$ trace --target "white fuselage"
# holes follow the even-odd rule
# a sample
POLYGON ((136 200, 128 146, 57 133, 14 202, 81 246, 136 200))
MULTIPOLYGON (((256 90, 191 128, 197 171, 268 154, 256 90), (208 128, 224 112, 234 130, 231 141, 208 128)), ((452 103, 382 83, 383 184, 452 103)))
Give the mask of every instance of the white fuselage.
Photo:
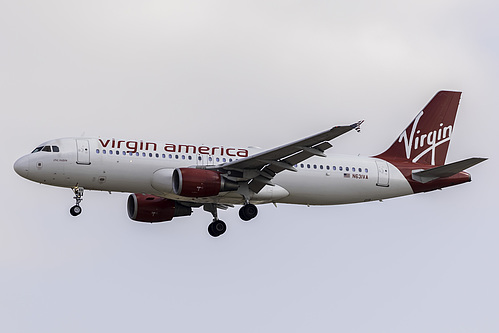
MULTIPOLYGON (((222 192, 216 196, 201 198, 189 198, 175 195, 167 181, 158 185, 158 180, 163 181, 174 168, 187 167, 199 167, 220 164, 260 152, 255 149, 216 148, 210 147, 179 151, 164 151, 170 147, 155 145, 136 144, 131 150, 124 140, 119 144, 92 138, 67 138, 55 140, 42 144, 42 146, 57 146, 59 151, 40 151, 26 155, 16 162, 15 169, 24 177, 40 183, 69 188, 77 185, 89 190, 135 193, 145 193, 176 200, 203 203, 244 204, 243 196, 236 192, 222 192)), ((413 190, 404 176, 394 165, 378 158, 343 155, 329 155, 325 157, 313 157, 295 166, 298 172, 284 171, 276 175, 272 182, 276 186, 266 186, 257 194, 252 194, 251 203, 265 203, 269 202, 314 205, 329 205, 362 202, 412 194, 413 190)))

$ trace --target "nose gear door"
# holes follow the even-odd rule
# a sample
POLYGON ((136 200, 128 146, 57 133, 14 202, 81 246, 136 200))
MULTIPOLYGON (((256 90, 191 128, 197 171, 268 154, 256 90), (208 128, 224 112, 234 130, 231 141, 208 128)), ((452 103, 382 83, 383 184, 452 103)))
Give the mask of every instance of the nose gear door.
POLYGON ((76 140, 77 146, 77 164, 89 165, 90 163, 90 152, 89 143, 87 139, 78 139, 76 140))

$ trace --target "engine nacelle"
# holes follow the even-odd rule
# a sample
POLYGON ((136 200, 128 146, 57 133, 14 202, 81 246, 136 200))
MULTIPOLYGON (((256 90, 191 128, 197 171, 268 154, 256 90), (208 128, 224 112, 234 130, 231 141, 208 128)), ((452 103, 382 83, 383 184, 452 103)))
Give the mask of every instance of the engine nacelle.
POLYGON ((154 173, 151 180, 151 184, 153 188, 163 193, 173 193, 173 181, 172 183, 174 169, 164 168, 165 169, 160 169, 155 172, 154 173))
POLYGON ((222 177, 219 172, 210 170, 190 168, 176 168, 173 173, 173 190, 175 194, 187 197, 204 197, 215 196, 224 191, 234 191, 238 189, 238 184, 222 177))
POLYGON ((169 221, 175 217, 184 216, 188 216, 192 214, 192 209, 175 201, 155 196, 136 193, 137 194, 132 194, 128 197, 127 208, 128 215, 132 220, 142 222, 147 222, 151 223, 169 221))

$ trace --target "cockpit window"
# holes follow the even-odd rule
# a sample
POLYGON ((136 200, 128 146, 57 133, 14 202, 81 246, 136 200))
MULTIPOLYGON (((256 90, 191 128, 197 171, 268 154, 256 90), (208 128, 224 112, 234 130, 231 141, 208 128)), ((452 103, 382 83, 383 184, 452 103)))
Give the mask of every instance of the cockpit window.
POLYGON ((58 146, 42 146, 35 148, 32 152, 32 153, 36 153, 41 151, 46 152, 58 152, 60 151, 58 146))

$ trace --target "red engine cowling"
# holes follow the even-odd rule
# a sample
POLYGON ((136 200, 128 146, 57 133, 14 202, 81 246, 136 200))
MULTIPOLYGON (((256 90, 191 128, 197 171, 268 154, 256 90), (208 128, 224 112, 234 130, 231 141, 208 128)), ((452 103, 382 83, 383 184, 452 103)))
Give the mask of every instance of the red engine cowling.
POLYGON ((219 172, 204 169, 186 168, 179 168, 174 170, 173 175, 173 190, 175 194, 187 197, 203 197, 216 196, 222 191, 230 191, 237 190, 238 186, 237 183, 226 179, 221 176, 219 172))
POLYGON ((136 193, 137 194, 132 194, 128 197, 127 208, 128 215, 132 220, 142 222, 151 222, 149 223, 169 221, 178 216, 188 216, 192 214, 192 209, 175 201, 155 196, 136 193))

